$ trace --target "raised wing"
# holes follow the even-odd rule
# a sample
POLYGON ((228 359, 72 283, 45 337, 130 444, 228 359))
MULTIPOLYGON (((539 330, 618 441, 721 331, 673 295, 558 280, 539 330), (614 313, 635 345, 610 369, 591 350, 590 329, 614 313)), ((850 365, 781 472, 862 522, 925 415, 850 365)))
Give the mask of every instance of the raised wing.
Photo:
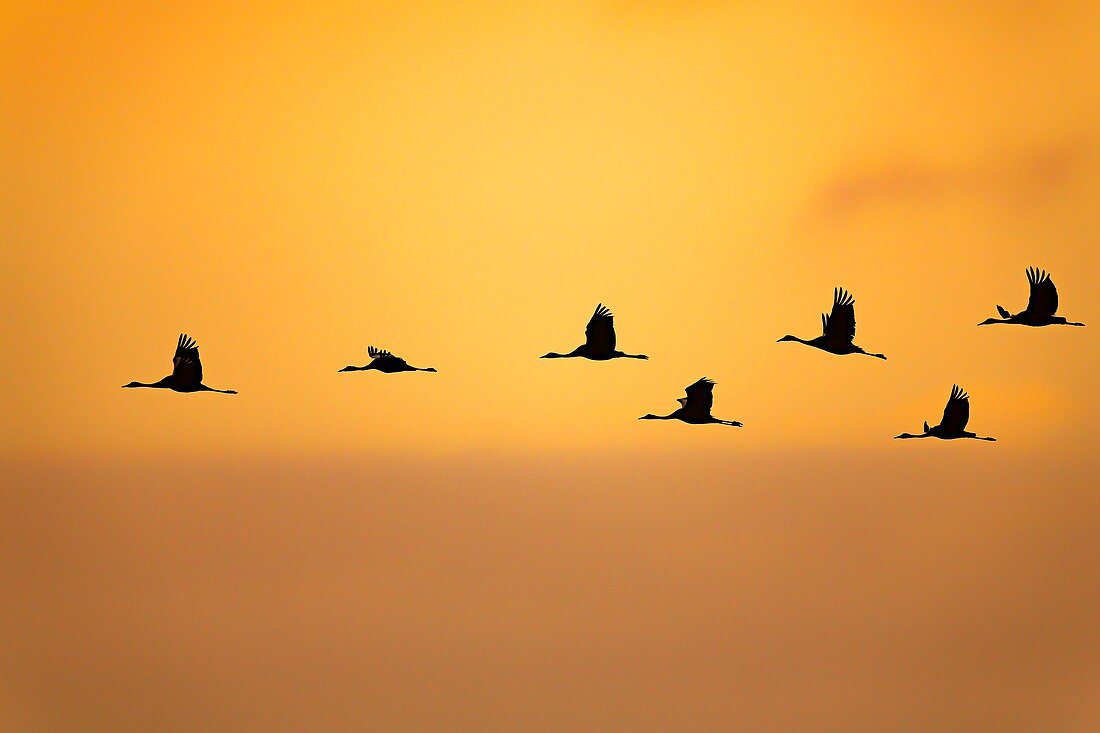
POLYGON ((180 334, 173 360, 173 369, 172 378, 176 385, 181 387, 198 386, 202 381, 202 370, 198 347, 195 341, 186 334, 180 334))
POLYGON ((709 416, 713 405, 713 391, 715 382, 707 378, 703 377, 686 388, 686 398, 682 403, 684 411, 701 416, 709 416))
POLYGON ((1027 274, 1030 287, 1030 294, 1026 311, 1030 314, 1046 317, 1052 316, 1056 313, 1058 306, 1058 296, 1056 288, 1051 279, 1049 274, 1037 268, 1032 267, 1027 269, 1027 274))
POLYGON ((854 300, 853 296, 842 288, 834 288, 834 301, 831 313, 827 316, 822 314, 823 336, 830 341, 841 343, 850 343, 854 340, 855 332, 854 300))
POLYGON ((408 366, 407 362, 403 359, 392 354, 391 352, 371 346, 368 346, 368 354, 373 360, 392 365, 408 366))
POLYGON ((951 394, 944 411, 940 426, 949 433, 962 433, 969 421, 970 407, 968 394, 957 385, 953 385, 951 394))
POLYGON ((851 343, 856 337, 856 299, 842 287, 834 287, 833 292, 833 312, 827 316, 822 315, 822 335, 830 341, 835 341, 841 343, 851 343))
POLYGON ((595 353, 609 353, 615 350, 616 342, 612 312, 606 307, 599 303, 586 327, 586 344, 589 350, 595 353))

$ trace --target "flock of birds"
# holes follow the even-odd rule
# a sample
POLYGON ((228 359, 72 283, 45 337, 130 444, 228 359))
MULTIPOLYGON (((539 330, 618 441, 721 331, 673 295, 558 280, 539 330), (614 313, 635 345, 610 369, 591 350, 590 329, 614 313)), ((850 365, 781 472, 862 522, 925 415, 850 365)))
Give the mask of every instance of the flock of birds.
MULTIPOLYGON (((831 313, 822 315, 822 334, 809 340, 786 334, 778 342, 793 341, 837 355, 860 354, 886 360, 886 355, 868 352, 854 344, 856 328, 853 296, 842 288, 835 288, 831 313)), ((997 304, 1000 318, 990 318, 977 325, 1012 324, 1036 327, 1055 325, 1084 326, 1056 314, 1058 307, 1058 292, 1048 273, 1035 268, 1027 268, 1030 295, 1027 308, 1014 314, 997 304)), ((181 334, 178 340, 171 374, 154 383, 131 382, 123 387, 167 389, 182 393, 207 392, 238 394, 235 390, 216 389, 203 384, 203 373, 197 344, 189 335, 181 334)), ((618 358, 648 359, 647 355, 626 353, 616 349, 616 338, 612 312, 600 303, 585 328, 585 342, 568 353, 549 352, 540 358, 580 358, 602 361, 618 358)), ((711 414, 715 382, 704 376, 686 388, 686 396, 678 399, 680 408, 667 415, 645 414, 640 420, 677 420, 690 424, 716 424, 743 427, 741 422, 718 419, 711 414)), ((993 442, 996 438, 979 436, 966 430, 970 412, 969 395, 954 384, 940 423, 930 427, 927 421, 921 434, 901 433, 897 439, 934 438, 946 440, 967 438, 993 442)), ((388 351, 370 346, 368 351, 371 361, 363 366, 345 366, 340 372, 373 370, 388 373, 420 371, 437 372, 434 368, 417 368, 388 351)))

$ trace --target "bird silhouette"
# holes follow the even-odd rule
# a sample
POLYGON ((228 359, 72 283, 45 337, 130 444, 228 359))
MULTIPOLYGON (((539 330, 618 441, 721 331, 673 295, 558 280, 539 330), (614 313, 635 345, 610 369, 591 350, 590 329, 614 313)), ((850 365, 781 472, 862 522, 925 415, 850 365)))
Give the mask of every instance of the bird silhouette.
POLYGON ((1027 307, 1018 313, 1012 314, 1000 305, 995 306, 1002 318, 990 318, 977 325, 1014 324, 1036 327, 1054 325, 1085 326, 1079 322, 1069 322, 1065 317, 1055 316, 1058 306, 1058 295, 1057 290, 1048 273, 1034 267, 1029 267, 1027 271, 1030 293, 1027 307))
POLYGON ((178 339, 177 346, 173 359, 173 373, 154 383, 143 383, 135 381, 125 384, 122 388, 146 388, 169 389, 178 392, 186 393, 207 391, 228 394, 237 394, 236 390, 227 390, 215 389, 202 384, 203 375, 199 352, 196 342, 186 334, 181 334, 178 339))
POLYGON ((403 359, 394 355, 388 351, 371 346, 367 349, 372 361, 364 366, 346 366, 338 371, 342 372, 376 370, 385 373, 408 372, 415 371, 436 372, 436 368, 419 368, 411 366, 403 359))
POLYGON ((981 437, 972 432, 964 431, 969 419, 970 410, 969 395, 958 386, 954 385, 939 425, 930 428, 927 421, 924 422, 924 432, 920 434, 904 433, 894 437, 897 439, 925 438, 933 437, 945 440, 968 438, 992 442, 997 439, 990 437, 981 437))
POLYGON ((836 355, 861 354, 885 360, 885 355, 867 352, 853 343, 856 327, 854 311, 854 298, 846 291, 839 287, 834 289, 834 301, 830 315, 822 314, 823 335, 807 340, 791 335, 782 336, 777 342, 795 341, 836 355))
POLYGON ((647 420, 678 420, 691 424, 706 424, 713 423, 739 427, 743 427, 742 422, 721 420, 716 418, 711 415, 715 382, 707 378, 703 377, 685 389, 687 397, 677 399, 681 407, 668 415, 662 416, 651 414, 647 414, 638 419, 647 420))
POLYGON ((613 319, 613 315, 609 309, 599 303, 585 329, 586 341, 571 352, 566 354, 550 352, 539 358, 567 358, 580 357, 592 360, 607 360, 618 358, 649 359, 645 354, 628 354, 615 349, 616 341, 613 319))

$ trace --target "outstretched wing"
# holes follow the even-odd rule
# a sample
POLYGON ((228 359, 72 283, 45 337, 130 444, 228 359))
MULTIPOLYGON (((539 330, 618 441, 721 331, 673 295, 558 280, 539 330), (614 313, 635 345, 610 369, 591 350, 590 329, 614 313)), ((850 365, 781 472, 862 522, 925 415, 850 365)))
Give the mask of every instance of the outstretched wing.
POLYGON ((682 402, 684 410, 689 413, 701 416, 709 416, 713 405, 713 390, 716 382, 704 377, 686 388, 686 399, 682 402))
POLYGON ((407 362, 403 359, 392 354, 391 352, 371 346, 368 346, 368 355, 374 360, 390 366, 408 366, 407 362))
POLYGON ((612 312, 606 307, 599 303, 585 329, 586 343, 589 350, 595 353, 608 353, 615 350, 616 342, 612 312))
POLYGON ((1047 317, 1052 316, 1056 313, 1058 306, 1058 296, 1056 288, 1051 279, 1049 274, 1037 268, 1029 267, 1027 273, 1030 289, 1030 294, 1026 312, 1038 316, 1047 317))
POLYGON ((198 386, 202 381, 202 370, 197 343, 186 334, 180 334, 173 360, 173 369, 172 378, 174 383, 180 387, 198 386))
POLYGON ((834 301, 830 316, 822 315, 823 335, 827 340, 842 343, 849 343, 854 340, 855 334, 854 297, 842 288, 834 288, 834 301))
POLYGON ((970 406, 968 394, 957 385, 953 385, 951 395, 946 405, 940 425, 944 430, 950 433, 960 433, 964 431, 969 420, 970 406))

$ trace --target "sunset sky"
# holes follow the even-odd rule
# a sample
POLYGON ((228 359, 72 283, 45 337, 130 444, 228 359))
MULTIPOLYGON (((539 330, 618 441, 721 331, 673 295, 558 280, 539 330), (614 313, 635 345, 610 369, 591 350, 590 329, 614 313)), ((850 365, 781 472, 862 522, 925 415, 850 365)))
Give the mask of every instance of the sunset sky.
POLYGON ((1100 313, 1100 4, 1093 2, 424 2, 197 2, 7 2, 0 10, 0 400, 0 464, 15 481, 2 491, 0 575, 17 601, 0 605, 0 642, 24 638, 0 671, 0 729, 23 730, 715 730, 718 723, 764 730, 1094 730, 1100 723, 1100 646, 1094 621, 1100 609, 1094 569, 1100 526, 1095 501, 1100 313), (1064 314, 1087 328, 975 327, 1001 304, 1015 313, 1027 304, 1026 266, 1052 272, 1064 314), (838 284, 856 296, 857 343, 889 360, 833 356, 775 339, 816 336, 838 284), (650 361, 539 361, 540 353, 572 350, 597 302, 614 310, 620 347, 650 361), (118 389, 167 375, 180 331, 199 341, 207 385, 240 390, 239 396, 118 389), (971 428, 998 443, 890 440, 939 419, 953 382, 971 392, 971 428), (717 381, 714 413, 746 428, 638 422, 640 414, 671 412, 686 386, 705 374, 717 381), (337 374, 343 365, 367 363, 367 345, 381 346, 439 374, 337 374), (424 685, 460 690, 426 709, 424 685), (219 679, 259 679, 219 698, 219 679), (381 578, 398 594, 370 606, 381 578), (978 699, 982 723, 966 725, 978 699))

